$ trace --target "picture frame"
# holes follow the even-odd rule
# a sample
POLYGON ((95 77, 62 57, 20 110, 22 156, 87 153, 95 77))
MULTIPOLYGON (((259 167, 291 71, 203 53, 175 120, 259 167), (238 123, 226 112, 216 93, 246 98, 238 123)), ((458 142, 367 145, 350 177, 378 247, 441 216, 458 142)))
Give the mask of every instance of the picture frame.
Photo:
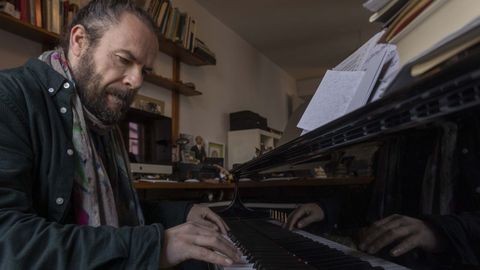
POLYGON ((212 142, 209 142, 208 145, 208 157, 211 157, 224 158, 224 144, 212 142))

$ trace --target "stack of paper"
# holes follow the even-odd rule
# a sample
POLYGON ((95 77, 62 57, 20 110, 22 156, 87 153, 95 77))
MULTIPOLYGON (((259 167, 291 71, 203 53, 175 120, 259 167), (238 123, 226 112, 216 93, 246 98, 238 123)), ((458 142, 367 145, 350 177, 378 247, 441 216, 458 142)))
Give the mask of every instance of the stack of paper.
POLYGON ((381 97, 381 93, 386 87, 398 69, 398 59, 394 45, 380 44, 378 42, 384 33, 383 31, 374 36, 366 43, 332 70, 327 71, 302 117, 297 126, 304 130, 303 134, 326 124, 346 114, 363 106, 369 102, 377 99, 381 97))

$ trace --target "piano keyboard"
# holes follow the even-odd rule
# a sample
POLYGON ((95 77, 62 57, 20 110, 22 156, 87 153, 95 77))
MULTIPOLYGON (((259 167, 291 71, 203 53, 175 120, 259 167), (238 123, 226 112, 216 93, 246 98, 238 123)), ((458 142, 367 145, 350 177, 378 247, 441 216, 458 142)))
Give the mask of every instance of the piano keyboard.
POLYGON ((313 235, 303 231, 296 231, 292 232, 282 228, 278 222, 262 220, 226 220, 231 230, 229 237, 244 255, 242 258, 243 262, 227 267, 216 266, 216 269, 231 270, 245 270, 249 269, 262 270, 308 270, 312 269, 351 270, 349 269, 362 270, 373 269, 378 270, 382 269, 389 270, 403 270, 407 268, 387 261, 355 250, 318 236, 313 235))

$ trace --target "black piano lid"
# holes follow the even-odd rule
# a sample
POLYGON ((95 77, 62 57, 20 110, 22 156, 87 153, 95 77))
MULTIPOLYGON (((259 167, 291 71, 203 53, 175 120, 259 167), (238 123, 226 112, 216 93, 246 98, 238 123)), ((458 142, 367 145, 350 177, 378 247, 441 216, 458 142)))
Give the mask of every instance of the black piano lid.
MULTIPOLYGON (((439 72, 432 77, 419 81, 412 85, 406 85, 401 89, 396 90, 385 97, 362 107, 306 134, 280 146, 273 150, 257 158, 243 164, 232 170, 236 178, 246 177, 266 170, 281 166, 306 163, 330 151, 378 137, 425 124, 444 116, 459 112, 480 105, 480 69, 476 68, 466 72, 458 72, 465 69, 457 67, 455 74, 449 68, 447 76, 444 72, 439 72)), ((469 62, 479 62, 476 56, 474 60, 470 57, 469 62)))

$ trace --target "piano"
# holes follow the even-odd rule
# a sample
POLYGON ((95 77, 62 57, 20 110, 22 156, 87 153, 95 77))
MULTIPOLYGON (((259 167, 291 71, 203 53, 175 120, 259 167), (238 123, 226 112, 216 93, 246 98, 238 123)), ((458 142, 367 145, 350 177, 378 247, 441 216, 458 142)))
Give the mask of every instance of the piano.
POLYGON ((267 221, 263 219, 232 219, 226 221, 231 229, 230 236, 231 241, 235 244, 244 255, 241 262, 228 267, 216 266, 216 269, 230 270, 261 269, 274 269, 283 270, 287 269, 310 270, 317 269, 346 270, 350 269, 367 270, 374 269, 378 270, 382 269, 391 270, 403 270, 407 268, 373 256, 368 255, 332 241, 301 230, 290 231, 281 227, 281 223, 273 221, 267 221))
MULTIPOLYGON (((447 70, 448 74, 440 73, 431 78, 416 81, 414 85, 408 85, 389 94, 385 97, 367 105, 304 135, 286 143, 263 155, 234 168, 232 172, 236 181, 235 195, 230 206, 219 211, 231 228, 230 238, 245 256, 243 263, 219 269, 231 270, 238 269, 397 269, 408 269, 400 265, 369 255, 301 230, 289 231, 281 227, 279 223, 271 219, 263 210, 263 217, 242 203, 237 179, 258 177, 272 172, 289 171, 316 165, 321 157, 339 149, 343 149, 363 143, 375 141, 385 136, 417 127, 424 126, 447 117, 474 110, 480 107, 480 70, 474 65, 459 65, 455 71, 447 70)), ((478 63, 478 55, 469 61, 478 63)))

